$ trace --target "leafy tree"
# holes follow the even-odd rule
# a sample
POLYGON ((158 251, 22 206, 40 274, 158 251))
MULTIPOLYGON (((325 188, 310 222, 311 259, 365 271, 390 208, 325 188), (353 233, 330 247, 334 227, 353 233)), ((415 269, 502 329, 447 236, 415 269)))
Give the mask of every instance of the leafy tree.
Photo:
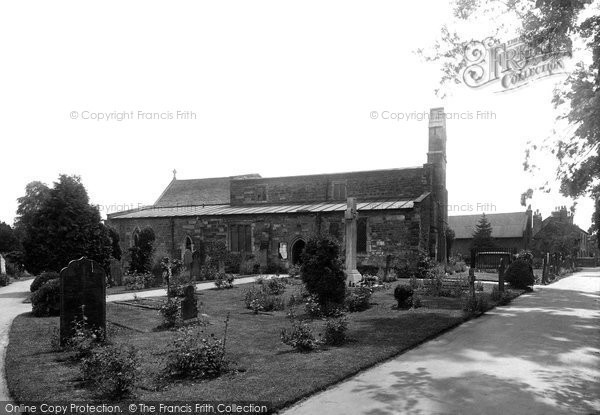
POLYGON ((228 260, 229 253, 226 244, 222 241, 213 241, 204 243, 205 254, 210 264, 215 267, 219 267, 219 264, 228 260))
POLYGON ((131 257, 130 268, 130 272, 141 273, 148 273, 152 268, 152 255, 154 251, 153 244, 155 240, 155 234, 152 228, 146 226, 138 235, 134 240, 134 246, 128 249, 131 257))
POLYGON ((497 246, 492 237, 492 227, 490 223, 484 213, 475 228, 473 235, 472 244, 471 248, 475 250, 476 252, 493 251, 497 248, 497 246))
POLYGON ((0 253, 7 253, 12 251, 16 251, 20 249, 20 242, 13 228, 9 225, 4 222, 0 222, 0 253))
POLYGON ((111 246, 112 250, 111 254, 114 259, 120 260, 122 256, 122 251, 120 245, 120 238, 118 232, 114 229, 110 227, 106 229, 108 229, 110 240, 111 238, 111 246))
MULTIPOLYGON (((24 250, 24 263, 27 270, 36 274, 43 270, 54 271, 59 271, 72 260, 85 256, 107 266, 112 249, 108 230, 101 222, 101 218, 97 207, 90 205, 86 189, 81 182, 78 176, 61 175, 53 187, 34 210, 28 210, 25 223, 21 218, 21 224, 26 225, 23 244, 24 250)), ((28 204, 29 208, 34 205, 28 204)))
POLYGON ((573 224, 555 221, 551 221, 536 234, 532 242, 532 249, 537 257, 545 253, 555 254, 556 253, 566 256, 571 256, 576 257, 579 249, 580 241, 580 234, 578 228, 573 224))
POLYGON ((33 218, 48 199, 50 192, 50 188, 45 184, 39 181, 33 181, 26 185, 25 191, 25 195, 17 199, 18 203, 17 213, 17 217, 15 221, 15 229, 24 236, 26 230, 30 225, 33 218))
POLYGON ((600 224, 600 197, 596 197, 595 204, 595 210, 592 216, 592 223, 588 231, 593 238, 592 239, 596 244, 597 249, 600 250, 600 240, 599 236, 600 224))
POLYGON ((454 242, 456 236, 454 230, 450 228, 448 228, 445 235, 446 239, 446 258, 448 259, 451 255, 451 249, 454 242))
POLYGON ((533 196, 533 189, 530 188, 521 194, 521 197, 520 202, 521 206, 527 206, 527 200, 531 199, 533 196))
POLYGON ((345 276, 339 256, 339 245, 335 240, 323 235, 318 235, 310 238, 307 243, 304 251, 302 255, 301 274, 302 279, 309 293, 316 295, 320 305, 326 306, 330 303, 342 304, 345 297, 345 276))
POLYGON ((7 262, 7 273, 12 275, 19 276, 24 270, 24 256, 23 251, 19 250, 17 251, 13 251, 9 252, 4 255, 7 262))
MULTIPOLYGON (((462 58, 471 39, 456 32, 465 22, 473 22, 490 15, 494 20, 497 30, 491 37, 496 39, 499 32, 508 28, 504 21, 517 22, 516 30, 533 50, 546 52, 545 58, 553 59, 565 54, 575 58, 573 51, 581 44, 585 53, 578 57, 579 61, 562 86, 555 89, 552 102, 560 112, 558 119, 570 124, 563 136, 556 135, 540 146, 531 144, 527 150, 524 165, 525 170, 531 172, 537 169, 530 158, 535 152, 550 153, 558 159, 556 177, 560 183, 560 192, 565 196, 574 198, 589 195, 597 200, 600 196, 600 14, 598 10, 598 1, 586 0, 507 0, 456 0, 453 5, 456 25, 452 30, 445 24, 441 29, 441 40, 434 46, 432 55, 427 55, 421 48, 420 53, 428 60, 436 60, 442 62, 442 87, 439 92, 450 83, 461 83, 461 76, 467 64, 462 58)), ((595 217, 600 216, 600 207, 597 202, 595 217)), ((549 191, 546 184, 539 189, 549 191)), ((592 230, 598 233, 598 224, 592 230)), ((532 56, 530 61, 534 62, 537 56, 532 56)))

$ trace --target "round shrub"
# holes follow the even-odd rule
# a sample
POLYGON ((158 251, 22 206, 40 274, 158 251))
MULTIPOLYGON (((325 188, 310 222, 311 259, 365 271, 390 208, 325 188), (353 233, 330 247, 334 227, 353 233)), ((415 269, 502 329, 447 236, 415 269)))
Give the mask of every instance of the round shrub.
POLYGON ((325 327, 323 339, 323 343, 327 345, 338 346, 343 344, 347 341, 347 337, 346 332, 348 328, 348 323, 346 317, 342 315, 342 317, 335 318, 327 320, 325 327))
POLYGON ((526 260, 518 259, 509 265, 505 273, 505 281, 509 283, 513 287, 523 289, 534 285, 535 279, 532 266, 526 260))
POLYGON ((10 279, 8 275, 6 274, 0 274, 0 286, 6 286, 10 284, 10 279))
POLYGON ((280 335, 281 340, 283 343, 292 347, 297 351, 302 352, 309 352, 317 348, 318 342, 314 335, 311 327, 305 321, 292 321, 292 326, 291 330, 283 328, 280 335))
POLYGON ((394 296, 398 304, 398 308, 405 308, 410 307, 411 303, 411 299, 413 295, 413 290, 410 286, 401 284, 397 285, 394 291, 394 296))
POLYGON ((31 299, 32 303, 32 311, 35 317, 56 316, 60 315, 60 279, 51 279, 41 286, 38 290, 34 292, 31 299))
POLYGON ((366 310, 370 307, 371 290, 367 288, 362 287, 349 290, 346 296, 345 303, 346 309, 350 312, 358 312, 366 310))
POLYGON ((214 335, 206 336, 201 332, 195 333, 189 328, 184 328, 179 331, 178 335, 174 341, 172 347, 168 352, 166 370, 169 376, 174 377, 200 379, 210 379, 218 377, 227 370, 228 364, 225 355, 224 339, 218 339, 214 335))
POLYGON ((281 311, 286 307, 282 297, 269 294, 264 285, 259 285, 255 284, 244 292, 244 300, 246 308, 251 309, 256 315, 260 311, 270 312, 271 311, 281 311))
POLYGON ((96 349, 92 352, 89 357, 84 358, 81 367, 82 377, 93 384, 98 395, 102 397, 106 397, 111 398, 129 396, 132 394, 138 375, 137 367, 140 363, 135 350, 132 346, 127 347, 123 346, 107 346, 96 349))
POLYGON ((278 295, 283 294, 286 288, 286 286, 285 282, 277 278, 272 278, 268 280, 267 279, 265 284, 267 293, 271 295, 278 295))
POLYGON ((231 274, 222 273, 218 272, 214 281, 216 288, 219 289, 228 288, 233 288, 234 276, 231 274))
POLYGON ((159 312, 163 318, 163 327, 168 328, 175 327, 180 323, 182 318, 181 313, 181 301, 177 298, 169 298, 160 306, 159 312))
POLYGON ((320 318, 323 314, 322 306, 318 303, 316 296, 312 295, 311 295, 306 299, 305 306, 305 312, 312 318, 320 318))
POLYGON ((42 285, 50 280, 55 279, 57 279, 61 276, 56 272, 51 271, 49 272, 44 272, 37 276, 31 284, 30 287, 30 291, 33 292, 37 291, 42 285))

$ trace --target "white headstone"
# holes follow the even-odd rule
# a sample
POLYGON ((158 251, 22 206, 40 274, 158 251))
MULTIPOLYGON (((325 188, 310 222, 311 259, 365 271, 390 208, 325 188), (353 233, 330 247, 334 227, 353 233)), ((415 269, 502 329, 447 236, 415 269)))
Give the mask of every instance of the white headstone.
POLYGON ((6 265, 4 257, 0 255, 0 273, 1 275, 5 275, 6 273, 6 265))
POLYGON ((287 243, 280 243, 279 248, 279 253, 282 259, 287 260, 287 243))

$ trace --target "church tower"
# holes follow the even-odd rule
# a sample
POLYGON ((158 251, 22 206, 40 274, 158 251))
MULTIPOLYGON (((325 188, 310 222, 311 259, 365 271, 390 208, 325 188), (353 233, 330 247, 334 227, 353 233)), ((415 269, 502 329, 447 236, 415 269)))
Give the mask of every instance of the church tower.
POLYGON ((446 119, 444 108, 431 108, 429 116, 429 124, 428 135, 429 133, 427 160, 431 174, 431 194, 432 198, 431 215, 430 249, 430 253, 435 255, 436 260, 443 263, 446 263, 446 232, 448 220, 448 196, 446 186, 446 165, 447 161, 446 156, 446 119))

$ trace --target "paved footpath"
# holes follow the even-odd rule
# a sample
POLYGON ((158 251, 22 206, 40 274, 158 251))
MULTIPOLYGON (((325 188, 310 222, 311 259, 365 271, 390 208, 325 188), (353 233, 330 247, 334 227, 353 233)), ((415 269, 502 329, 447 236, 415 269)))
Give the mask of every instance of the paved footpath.
MULTIPOLYGON (((31 310, 31 304, 24 304, 23 301, 29 294, 29 289, 32 279, 15 282, 5 287, 0 288, 0 401, 7 401, 10 399, 7 387, 4 366, 6 350, 8 343, 8 337, 11 324, 13 319, 18 315, 27 312, 31 310)), ((0 414, 5 412, 0 408, 0 414)))
MULTIPOLYGON (((5 401, 11 401, 6 383, 5 368, 5 360, 6 348, 8 344, 9 333, 11 324, 15 317, 23 313, 31 311, 31 304, 26 304, 22 302, 29 296, 30 292, 29 288, 33 279, 14 282, 8 286, 0 288, 0 402, 5 401)), ((140 298, 144 298, 162 296, 166 296, 166 289, 158 289, 134 293, 124 293, 111 295, 107 296, 107 301, 118 301, 131 300, 135 297, 140 298)), ((234 279, 234 285, 253 282, 257 277, 245 277, 234 279)), ((214 282, 198 283, 196 286, 198 290, 207 290, 215 287, 214 282)), ((4 414, 3 406, 0 410, 0 415, 4 414)), ((272 278, 275 276, 262 276, 265 278, 272 278)), ((279 277, 284 277, 288 275, 282 275, 279 277)))
POLYGON ((536 286, 533 293, 526 294, 513 301, 509 306, 500 307, 400 356, 359 374, 349 380, 311 397, 285 411, 284 415, 313 414, 367 414, 371 415, 402 414, 428 415, 433 414, 500 414, 504 415, 555 414, 600 414, 600 268, 585 270, 549 286, 536 286))

